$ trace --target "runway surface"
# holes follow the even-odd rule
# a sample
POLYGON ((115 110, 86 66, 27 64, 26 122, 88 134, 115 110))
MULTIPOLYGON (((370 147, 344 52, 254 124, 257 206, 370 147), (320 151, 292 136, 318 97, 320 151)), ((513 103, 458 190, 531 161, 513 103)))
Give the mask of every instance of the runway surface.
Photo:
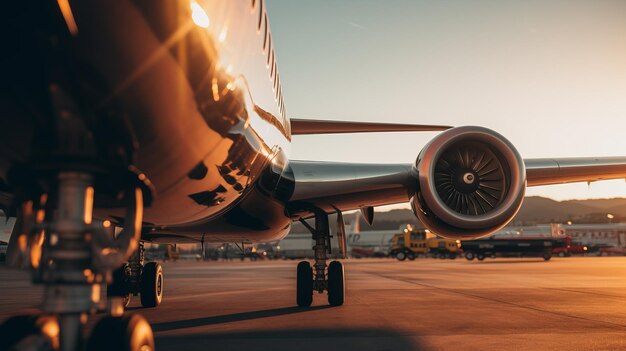
MULTIPOLYGON (((139 298, 133 298, 129 313, 143 313, 151 323, 156 334, 157 350, 617 350, 626 348, 626 258, 579 257, 575 258, 555 258, 547 263, 537 259, 488 259, 483 262, 460 260, 442 260, 426 259, 402 262, 386 259, 346 260, 347 288, 346 305, 339 307, 327 307, 326 295, 315 295, 313 308, 305 309, 295 307, 295 261, 235 262, 165 262, 165 295, 163 304, 156 309, 139 309, 139 298)), ((28 275, 1 267, 0 272, 0 321, 12 314, 35 307, 39 301, 41 289, 30 287, 28 275)))

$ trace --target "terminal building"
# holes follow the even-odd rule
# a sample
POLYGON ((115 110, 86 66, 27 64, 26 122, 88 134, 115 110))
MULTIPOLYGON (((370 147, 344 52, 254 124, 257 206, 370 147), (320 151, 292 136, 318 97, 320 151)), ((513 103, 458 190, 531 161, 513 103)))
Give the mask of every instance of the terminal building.
POLYGON ((621 247, 626 247, 626 223, 618 223, 614 224, 561 224, 553 225, 555 231, 559 234, 568 236, 572 238, 572 242, 577 242, 585 245, 592 246, 621 247))
POLYGON ((592 247, 596 246, 605 247, 626 247, 626 223, 617 223, 613 224, 560 224, 542 225, 518 227, 506 227, 493 235, 499 237, 539 237, 562 236, 567 236, 571 238, 572 242, 592 247))

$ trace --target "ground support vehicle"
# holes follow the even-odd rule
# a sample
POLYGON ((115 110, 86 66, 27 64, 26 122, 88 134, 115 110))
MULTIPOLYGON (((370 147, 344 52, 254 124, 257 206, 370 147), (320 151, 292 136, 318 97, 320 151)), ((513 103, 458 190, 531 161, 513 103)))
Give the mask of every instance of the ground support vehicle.
POLYGON ((474 240, 462 240, 461 247, 467 260, 472 260, 475 258, 479 260, 483 260, 487 257, 495 258, 496 256, 507 257, 541 257, 547 261, 551 259, 554 248, 559 248, 567 246, 565 238, 554 238, 550 237, 532 238, 497 238, 489 237, 489 238, 474 240))
POLYGON ((456 240, 440 238, 427 230, 416 230, 408 226, 402 232, 393 236, 391 240, 391 248, 389 254, 390 257, 394 257, 402 262, 406 259, 413 260, 418 257, 432 257, 445 259, 446 258, 455 259, 459 254, 460 250, 459 248, 460 242, 456 240))

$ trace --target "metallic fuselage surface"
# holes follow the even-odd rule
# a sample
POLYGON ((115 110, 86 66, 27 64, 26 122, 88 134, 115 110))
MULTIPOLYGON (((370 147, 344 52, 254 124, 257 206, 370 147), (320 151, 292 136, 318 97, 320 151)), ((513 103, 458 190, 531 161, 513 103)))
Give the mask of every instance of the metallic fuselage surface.
MULTIPOLYGON (((116 134, 125 134, 134 146, 134 165, 151 180, 157 195, 144 216, 149 239, 166 239, 181 235, 197 240, 202 234, 211 233, 214 241, 251 240, 267 240, 287 235, 291 221, 283 203, 275 199, 272 188, 261 189, 256 180, 271 168, 278 178, 287 166, 286 160, 291 136, 285 111, 264 2, 254 1, 189 2, 185 1, 159 2, 148 1, 72 2, 71 9, 77 32, 67 31, 70 24, 58 8, 51 6, 46 13, 40 14, 45 20, 40 27, 20 25, 29 11, 26 5, 12 12, 16 21, 5 25, 8 32, 29 30, 32 37, 47 39, 52 43, 33 41, 22 43, 5 59, 3 71, 10 67, 15 72, 36 71, 20 81, 15 73, 16 86, 4 87, 8 92, 2 94, 3 120, 7 120, 4 136, 11 130, 24 135, 2 139, 4 150, 19 149, 14 153, 4 153, 0 165, 4 181, 14 163, 26 163, 37 157, 36 135, 46 135, 46 127, 55 124, 43 111, 50 110, 45 97, 33 103, 31 96, 57 85, 75 99, 89 105, 80 112, 94 115, 93 119, 106 129, 93 130, 101 139, 113 141, 116 134), (54 81, 57 71, 79 71, 75 78, 80 83, 54 81), (114 114, 119 124, 102 122, 114 114), (58 55, 58 64, 50 56, 58 55), (20 137, 23 141, 8 145, 20 137)), ((119 215, 113 208, 97 210, 102 217, 119 215)))

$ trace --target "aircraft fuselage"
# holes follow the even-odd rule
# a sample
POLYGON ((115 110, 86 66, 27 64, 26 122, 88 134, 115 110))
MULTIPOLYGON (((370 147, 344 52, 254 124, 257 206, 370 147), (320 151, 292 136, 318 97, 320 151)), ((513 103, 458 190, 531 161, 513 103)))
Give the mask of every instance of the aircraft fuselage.
MULTIPOLYGON (((291 134, 284 106, 271 37, 263 1, 223 1, 218 4, 184 2, 120 1, 113 4, 94 2, 72 2, 70 18, 55 5, 33 15, 27 5, 17 6, 5 32, 21 31, 28 40, 14 43, 16 48, 5 60, 3 69, 13 84, 4 87, 1 104, 5 126, 2 141, 4 150, 16 150, 0 162, 0 176, 6 181, 11 168, 16 164, 27 164, 36 159, 48 158, 48 145, 54 143, 54 114, 58 112, 56 100, 48 97, 51 90, 71 101, 60 107, 83 116, 102 148, 118 148, 131 144, 133 164, 155 185, 156 197, 144 214, 147 231, 144 236, 148 240, 177 241, 191 240, 224 241, 272 240, 287 235, 292 220, 287 213, 275 186, 286 168, 291 134), (35 26, 26 22, 28 16, 39 24, 35 26)), ((122 212, 114 207, 96 211, 100 217, 114 218, 122 212)))

